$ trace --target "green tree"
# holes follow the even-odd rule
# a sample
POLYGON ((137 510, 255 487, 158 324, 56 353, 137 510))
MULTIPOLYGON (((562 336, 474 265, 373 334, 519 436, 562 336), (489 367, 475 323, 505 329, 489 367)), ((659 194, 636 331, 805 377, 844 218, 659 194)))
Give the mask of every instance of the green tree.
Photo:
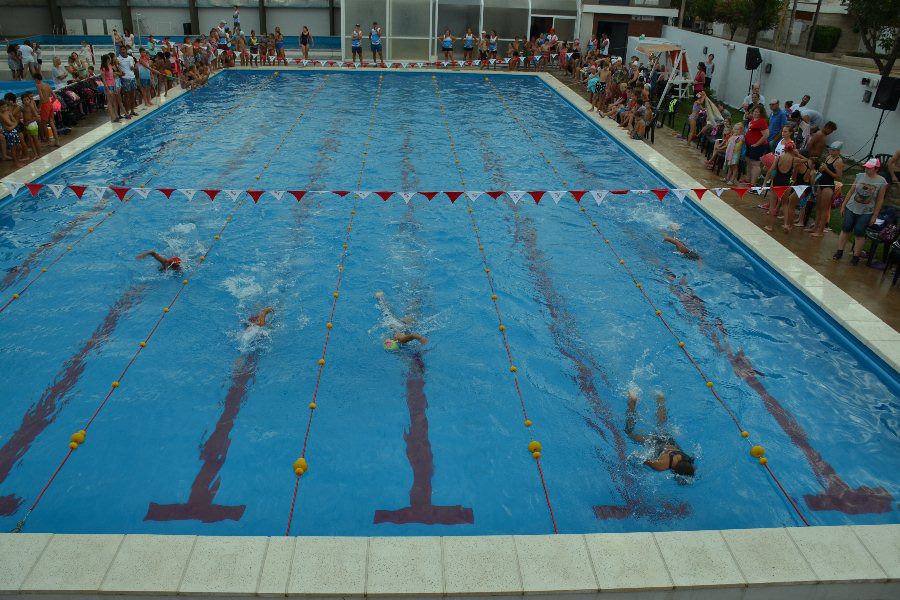
POLYGON ((688 0, 687 7, 687 13, 693 17, 698 17, 705 23, 711 23, 715 21, 716 9, 718 4, 717 0, 688 0))
POLYGON ((844 0, 843 4, 847 7, 848 14, 854 19, 856 28, 860 34, 868 55, 872 58, 882 76, 889 76, 900 53, 900 0, 844 0))
MULTIPOLYGON (((748 30, 746 43, 750 45, 756 45, 758 32, 773 28, 778 21, 779 16, 784 4, 784 0, 748 0, 750 7, 750 13, 745 24, 748 30)), ((898 0, 890 0, 895 2, 898 0)))
POLYGON ((730 34, 729 39, 733 40, 738 28, 747 24, 752 11, 750 0, 720 0, 716 5, 715 18, 715 22, 724 24, 728 29, 730 34))

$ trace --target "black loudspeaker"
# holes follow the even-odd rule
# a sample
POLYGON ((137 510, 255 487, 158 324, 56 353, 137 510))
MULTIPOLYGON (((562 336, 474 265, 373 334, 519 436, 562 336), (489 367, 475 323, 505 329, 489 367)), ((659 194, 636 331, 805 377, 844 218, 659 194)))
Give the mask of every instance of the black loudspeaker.
POLYGON ((895 111, 898 106, 898 101, 900 101, 900 78, 894 77, 886 76, 881 78, 875 94, 872 106, 877 109, 891 111, 895 111))
POLYGON ((753 47, 748 47, 746 52, 745 65, 745 70, 756 70, 762 63, 762 59, 759 48, 753 47))

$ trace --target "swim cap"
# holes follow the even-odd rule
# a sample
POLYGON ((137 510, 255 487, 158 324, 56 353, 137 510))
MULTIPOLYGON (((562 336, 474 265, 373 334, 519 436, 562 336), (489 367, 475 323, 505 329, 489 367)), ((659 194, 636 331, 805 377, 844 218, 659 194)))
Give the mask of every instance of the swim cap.
POLYGON ((396 340, 392 339, 385 339, 383 346, 386 351, 395 351, 399 348, 399 344, 396 340))

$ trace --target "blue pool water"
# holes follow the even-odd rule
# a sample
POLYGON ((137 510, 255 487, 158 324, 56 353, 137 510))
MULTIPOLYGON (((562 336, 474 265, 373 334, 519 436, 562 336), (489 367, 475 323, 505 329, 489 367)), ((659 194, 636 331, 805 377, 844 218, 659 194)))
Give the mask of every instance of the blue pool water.
MULTIPOLYGON (((291 532, 306 535, 542 534, 553 530, 535 462, 526 448, 532 436, 543 444, 541 466, 560 533, 794 526, 801 522, 692 366, 570 198, 558 204, 477 199, 474 209, 533 430, 526 430, 465 201, 380 199, 372 195, 357 206, 306 454, 310 469, 301 479, 291 532), (639 387, 638 430, 653 430, 657 389, 667 396, 668 430, 696 460, 698 475, 689 485, 641 465, 647 452, 624 435, 629 388, 639 387), (381 343, 389 329, 373 295, 377 290, 429 343, 386 353, 381 343)), ((163 274, 134 255, 149 249, 182 257, 189 283, 24 525, 29 532, 118 532, 276 535, 285 531, 295 479, 291 466, 302 448, 352 199, 322 195, 243 202, 197 274, 200 258, 237 204, 226 196, 119 201, 43 193, 33 201, 25 191, 0 206, 0 264, 7 298, 111 209, 116 211, 1 314, 0 528, 13 529, 67 453, 70 434, 83 427, 181 285, 182 276, 163 274), (266 305, 276 308, 269 327, 252 339, 243 321, 266 305)), ((898 522, 898 377, 691 206, 618 195, 588 209, 711 380, 811 524, 898 522), (705 259, 687 262, 659 237, 671 223, 705 259)), ((51 173, 44 183, 137 184, 158 171, 148 187, 295 189, 355 189, 372 190, 453 190, 461 185, 430 74, 385 73, 366 162, 362 163, 378 80, 376 73, 306 73, 229 72, 51 173)), ((531 142, 481 75, 449 74, 436 77, 468 189, 638 189, 667 184, 536 78, 495 76, 492 82, 534 137, 531 142), (559 178, 537 153, 539 147, 555 163, 559 178)))

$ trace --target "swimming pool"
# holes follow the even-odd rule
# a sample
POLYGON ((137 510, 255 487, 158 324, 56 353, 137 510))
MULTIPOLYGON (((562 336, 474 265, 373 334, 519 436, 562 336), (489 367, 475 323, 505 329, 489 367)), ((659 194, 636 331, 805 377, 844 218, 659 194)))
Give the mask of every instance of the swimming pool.
MULTIPOLYGON (((250 200, 154 195, 129 202, 19 197, 2 205, 4 270, 27 263, 31 272, 11 271, 2 285, 10 294, 114 209, 0 317, 4 364, 0 480, 1 524, 9 530, 23 517, 68 450, 69 436, 88 421, 118 377, 121 383, 92 424, 86 443, 72 454, 28 520, 25 531, 268 534, 283 532, 291 508, 294 462, 303 447, 326 331, 328 343, 291 532, 308 535, 385 535, 543 533, 552 531, 548 500, 560 532, 651 531, 794 525, 800 521, 657 316, 574 203, 494 201, 483 195, 472 206, 509 346, 507 353, 466 202, 365 198, 351 215, 352 197, 316 195, 250 200), (639 387, 638 430, 653 429, 655 390, 666 394, 670 432, 698 462, 697 479, 688 485, 640 465, 646 453, 624 435, 627 390, 639 387), (373 296, 380 289, 399 318, 409 313, 428 344, 391 353, 381 347, 389 330, 373 296), (182 256, 189 285, 133 257, 147 249, 182 256), (268 304, 276 308, 271 325, 250 340, 243 321, 268 304), (122 370, 176 293, 178 299, 123 379, 122 370), (527 444, 540 439, 546 496, 527 444), (60 232, 53 248, 34 255, 52 232, 60 232), (522 403, 534 426, 523 428, 522 403)), ((116 184, 198 188, 425 190, 466 189, 643 189, 667 184, 546 86, 532 77, 388 73, 326 73, 232 73, 218 76, 205 88, 136 125, 42 179, 42 183, 116 184)), ((841 331, 690 205, 616 195, 587 209, 747 431, 765 448, 773 469, 811 524, 895 523, 898 376, 841 331), (705 260, 687 262, 660 241, 659 231, 674 223, 705 260)))

